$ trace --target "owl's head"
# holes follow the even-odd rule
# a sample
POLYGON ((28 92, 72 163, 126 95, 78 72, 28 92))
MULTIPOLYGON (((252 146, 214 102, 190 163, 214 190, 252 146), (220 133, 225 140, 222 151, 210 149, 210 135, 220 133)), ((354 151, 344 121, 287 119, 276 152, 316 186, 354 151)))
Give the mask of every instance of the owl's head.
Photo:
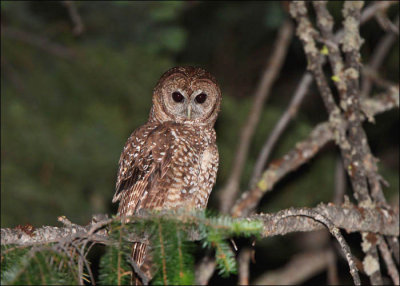
POLYGON ((153 106, 150 115, 150 120, 162 122, 171 121, 181 123, 188 123, 212 125, 215 123, 220 108, 221 100, 221 92, 215 78, 209 73, 203 69, 196 67, 174 67, 163 74, 154 89, 153 94, 153 106))

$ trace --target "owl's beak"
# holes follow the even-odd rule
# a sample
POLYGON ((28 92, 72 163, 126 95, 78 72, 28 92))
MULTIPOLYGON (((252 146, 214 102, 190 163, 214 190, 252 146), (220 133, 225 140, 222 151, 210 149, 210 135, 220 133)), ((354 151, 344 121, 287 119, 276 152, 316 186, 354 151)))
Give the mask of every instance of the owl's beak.
POLYGON ((189 103, 187 111, 187 117, 190 121, 191 117, 191 106, 189 103))

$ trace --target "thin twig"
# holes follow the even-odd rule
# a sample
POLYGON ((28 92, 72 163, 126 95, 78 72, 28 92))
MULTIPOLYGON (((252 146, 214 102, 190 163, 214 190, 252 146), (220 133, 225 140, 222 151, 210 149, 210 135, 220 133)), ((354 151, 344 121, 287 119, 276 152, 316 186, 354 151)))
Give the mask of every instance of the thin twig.
MULTIPOLYGON (((376 47, 367 66, 365 66, 363 70, 363 74, 365 74, 364 71, 368 73, 363 78, 361 86, 361 96, 364 97, 368 96, 372 87, 371 77, 367 75, 375 75, 383 62, 383 61, 393 45, 397 38, 396 34, 391 33, 387 33, 379 42, 376 47)), ((399 16, 397 16, 396 22, 397 26, 399 22, 399 16)))
POLYGON ((73 24, 73 34, 77 36, 82 34, 83 33, 85 28, 80 15, 76 6, 76 3, 73 1, 62 1, 63 5, 67 8, 69 15, 73 24))
POLYGON ((220 207, 222 213, 227 213, 232 206, 237 196, 241 175, 246 161, 251 140, 253 136, 261 114, 263 109, 264 104, 270 93, 271 88, 277 77, 283 64, 288 46, 292 37, 293 25, 290 20, 286 20, 279 30, 277 39, 274 46, 272 55, 271 56, 255 93, 253 105, 246 122, 241 131, 240 140, 239 144, 237 148, 232 171, 224 187, 219 191, 220 207))
POLYGON ((259 180, 265 165, 270 155, 273 148, 282 134, 285 130, 289 123, 296 115, 301 103, 303 100, 312 82, 312 75, 306 72, 303 76, 299 84, 296 88, 296 91, 293 96, 292 99, 287 108, 272 131, 264 145, 256 162, 250 183, 249 187, 254 187, 254 184, 259 180))
POLYGON ((399 36, 399 32, 398 21, 397 24, 392 23, 386 14, 386 10, 382 10, 375 14, 375 17, 378 23, 381 27, 381 28, 387 32, 390 32, 398 36, 399 36))

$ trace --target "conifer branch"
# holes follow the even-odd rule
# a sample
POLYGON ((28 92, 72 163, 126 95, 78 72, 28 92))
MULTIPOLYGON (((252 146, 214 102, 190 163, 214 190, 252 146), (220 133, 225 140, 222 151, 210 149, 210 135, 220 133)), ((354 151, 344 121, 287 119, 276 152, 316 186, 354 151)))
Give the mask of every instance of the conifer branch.
MULTIPOLYGON (((336 226, 349 232, 370 232, 392 236, 399 236, 399 221, 398 212, 394 210, 379 207, 371 208, 358 207, 346 201, 343 205, 338 206, 331 203, 327 204, 321 204, 312 209, 330 219, 336 226)), ((165 219, 170 219, 179 220, 183 225, 193 223, 206 225, 223 231, 227 231, 229 235, 235 236, 234 230, 241 226, 240 231, 245 231, 252 234, 258 229, 250 223, 262 220, 264 231, 261 235, 266 237, 300 231, 313 231, 322 229, 321 225, 313 222, 307 219, 301 219, 294 221, 288 218, 286 222, 279 221, 275 226, 274 221, 278 213, 263 213, 250 216, 246 218, 230 218, 226 217, 216 218, 208 218, 182 214, 168 216, 165 212, 161 216, 165 219), (228 223, 224 223, 225 219, 229 219, 228 223)), ((95 243, 110 245, 112 242, 103 227, 119 220, 117 217, 112 219, 107 219, 96 224, 97 229, 92 227, 85 226, 74 225, 70 227, 58 227, 46 226, 34 230, 32 234, 28 234, 19 229, 1 228, 1 245, 14 245, 28 246, 69 241, 88 239, 95 243)), ((142 242, 146 242, 141 233, 136 234, 129 232, 129 241, 142 242)), ((148 215, 133 217, 133 222, 138 222, 146 219, 150 220, 157 219, 158 215, 148 215)))
POLYGON ((160 222, 158 222, 158 231, 160 244, 161 252, 162 269, 163 279, 164 285, 168 285, 167 279, 166 262, 166 258, 165 254, 163 236, 162 231, 162 227, 160 222))

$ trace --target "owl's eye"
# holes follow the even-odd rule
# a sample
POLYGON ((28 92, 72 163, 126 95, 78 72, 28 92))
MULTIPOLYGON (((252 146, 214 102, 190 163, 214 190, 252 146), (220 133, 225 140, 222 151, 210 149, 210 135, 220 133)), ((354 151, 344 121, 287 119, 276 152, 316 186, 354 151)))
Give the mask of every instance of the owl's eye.
POLYGON ((175 102, 182 102, 184 100, 184 96, 179 92, 175 91, 177 92, 173 92, 172 95, 172 97, 175 102))
POLYGON ((202 93, 198 95, 197 95, 195 99, 197 103, 201 104, 204 103, 207 97, 207 94, 203 93, 202 93))

